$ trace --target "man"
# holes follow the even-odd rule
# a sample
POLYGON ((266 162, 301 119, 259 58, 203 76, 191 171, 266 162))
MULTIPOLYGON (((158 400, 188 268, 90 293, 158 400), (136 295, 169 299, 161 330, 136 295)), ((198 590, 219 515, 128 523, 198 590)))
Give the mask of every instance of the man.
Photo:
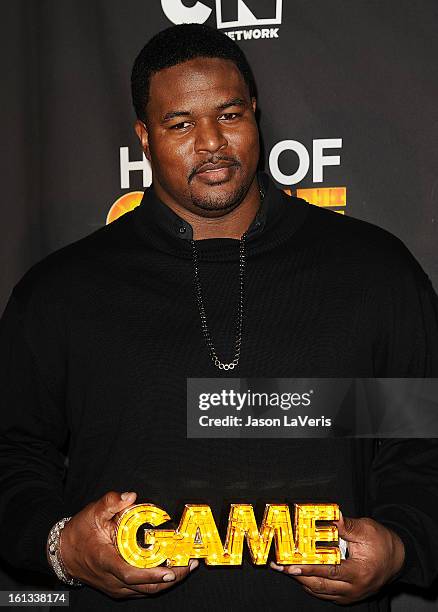
POLYGON ((426 276, 399 240, 374 226, 312 207, 277 190, 266 175, 257 172, 259 152, 255 91, 249 67, 240 49, 224 35, 205 26, 182 24, 160 33, 145 46, 135 62, 132 79, 137 134, 153 170, 153 183, 137 209, 90 236, 55 253, 36 266, 15 287, 1 324, 1 388, 5 403, 0 458, 2 556, 15 566, 53 574, 52 564, 63 580, 83 583, 70 591, 71 607, 80 610, 139 609, 264 610, 283 606, 300 610, 325 610, 337 602, 358 610, 386 610, 385 586, 398 580, 427 587, 437 576, 438 447, 434 440, 387 440, 378 447, 371 440, 186 439, 186 378, 229 375, 239 377, 423 377, 437 374, 437 299, 426 276), (349 558, 337 566, 318 566, 255 568, 247 562, 240 568, 208 568, 192 559, 189 567, 136 570, 120 559, 113 545, 114 516, 137 500, 156 504, 176 519, 187 501, 209 503, 216 517, 225 517, 231 500, 262 504, 277 500, 336 501, 346 516, 338 522, 339 534, 349 542, 349 558), (70 458, 64 481, 64 450, 70 458), (348 249, 348 262, 340 257, 348 249))

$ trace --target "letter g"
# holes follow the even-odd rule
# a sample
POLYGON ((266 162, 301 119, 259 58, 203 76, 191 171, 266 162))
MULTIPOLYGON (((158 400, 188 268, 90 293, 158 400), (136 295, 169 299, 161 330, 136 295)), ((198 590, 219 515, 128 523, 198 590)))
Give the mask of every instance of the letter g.
POLYGON ((199 397, 199 409, 202 410, 208 410, 210 407, 209 399, 211 394, 207 393, 201 393, 199 397))

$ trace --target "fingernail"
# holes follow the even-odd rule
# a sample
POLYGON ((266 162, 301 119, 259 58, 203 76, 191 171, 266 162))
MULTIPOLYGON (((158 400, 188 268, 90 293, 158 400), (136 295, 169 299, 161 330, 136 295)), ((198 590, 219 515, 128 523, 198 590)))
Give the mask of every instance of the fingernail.
POLYGON ((189 570, 190 572, 197 568, 199 564, 200 563, 196 560, 191 560, 189 564, 189 570))
POLYGON ((162 579, 165 583, 166 582, 174 581, 176 577, 174 573, 168 573, 164 575, 162 579))
POLYGON ((288 573, 291 575, 300 575, 302 572, 301 568, 291 567, 288 569, 288 573))
POLYGON ((126 501, 129 497, 133 495, 133 493, 131 492, 125 492, 121 494, 121 499, 124 501, 126 501))
POLYGON ((270 567, 275 570, 280 572, 284 570, 284 566, 282 566, 278 565, 273 562, 270 562, 270 567))

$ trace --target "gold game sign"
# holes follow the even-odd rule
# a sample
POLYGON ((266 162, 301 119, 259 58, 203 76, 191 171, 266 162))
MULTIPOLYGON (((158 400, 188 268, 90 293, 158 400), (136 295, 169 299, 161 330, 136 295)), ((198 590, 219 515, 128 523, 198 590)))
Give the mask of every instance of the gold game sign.
POLYGON ((190 559, 204 559, 206 564, 212 566, 236 566, 242 563, 243 550, 245 540, 254 565, 266 564, 273 539, 277 564, 340 564, 337 527, 327 522, 339 520, 339 508, 337 504, 294 504, 294 529, 292 525, 288 504, 266 504, 260 529, 256 523, 253 506, 249 504, 231 504, 225 543, 222 544, 210 506, 201 504, 186 504, 177 529, 158 529, 159 526, 171 520, 167 512, 152 504, 146 503, 129 507, 119 515, 115 531, 115 544, 119 553, 126 562, 138 568, 153 568, 165 562, 168 567, 188 565, 190 559))

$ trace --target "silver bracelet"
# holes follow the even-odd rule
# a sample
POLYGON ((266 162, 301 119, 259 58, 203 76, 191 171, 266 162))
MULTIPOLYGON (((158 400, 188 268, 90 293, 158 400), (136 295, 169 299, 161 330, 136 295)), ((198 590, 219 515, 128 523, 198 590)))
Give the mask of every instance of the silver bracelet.
POLYGON ((60 547, 61 533, 65 525, 73 517, 65 517, 55 524, 50 531, 48 538, 48 544, 47 548, 49 561, 55 573, 59 580, 70 586, 81 586, 82 584, 80 581, 70 576, 66 570, 62 559, 60 547))

